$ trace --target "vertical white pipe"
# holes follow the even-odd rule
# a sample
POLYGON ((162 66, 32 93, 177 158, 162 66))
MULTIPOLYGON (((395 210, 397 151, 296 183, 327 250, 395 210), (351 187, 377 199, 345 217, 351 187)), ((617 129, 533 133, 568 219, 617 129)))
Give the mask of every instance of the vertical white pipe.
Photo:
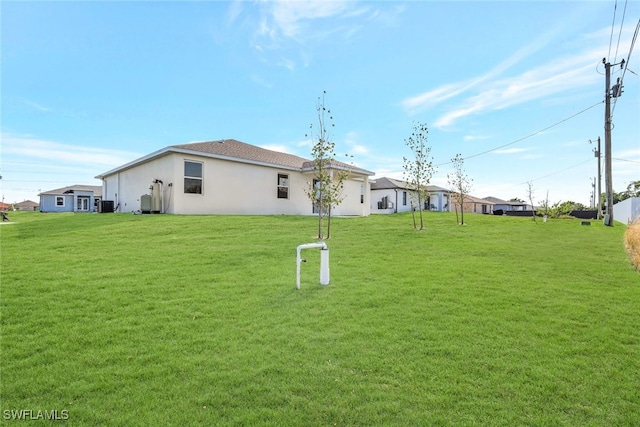
POLYGON ((320 285, 328 285, 330 277, 329 272, 329 249, 323 248, 320 252, 320 285))

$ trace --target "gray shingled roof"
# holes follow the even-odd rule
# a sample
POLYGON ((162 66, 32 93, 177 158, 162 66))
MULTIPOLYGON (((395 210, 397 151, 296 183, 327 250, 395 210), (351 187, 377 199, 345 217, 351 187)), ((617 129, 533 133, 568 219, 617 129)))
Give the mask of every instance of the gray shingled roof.
MULTIPOLYGON (((371 190, 388 189, 396 189, 411 190, 415 187, 411 183, 401 180, 385 177, 377 178, 374 180, 376 181, 371 183, 371 190)), ((450 190, 434 185, 427 185, 427 190, 430 192, 435 192, 442 191, 447 192, 450 190)))
POLYGON ((263 163, 286 166, 297 168, 301 168, 308 160, 298 156, 266 149, 231 139, 175 145, 171 147, 212 154, 239 159, 243 159, 263 163))
MULTIPOLYGON (((277 167, 295 169, 304 171, 313 169, 313 161, 294 155, 270 150, 231 139, 213 141, 199 142, 169 146, 97 176, 96 179, 102 179, 113 174, 130 168, 172 152, 190 153, 194 155, 200 155, 209 157, 256 164, 271 165, 277 167)), ((372 176, 373 172, 337 161, 333 161, 332 165, 358 174, 372 176)))
POLYGON ((82 185, 73 185, 71 186, 63 187, 61 188, 42 192, 38 195, 59 195, 68 194, 72 191, 86 191, 93 192, 94 196, 98 197, 102 197, 102 186, 82 185))

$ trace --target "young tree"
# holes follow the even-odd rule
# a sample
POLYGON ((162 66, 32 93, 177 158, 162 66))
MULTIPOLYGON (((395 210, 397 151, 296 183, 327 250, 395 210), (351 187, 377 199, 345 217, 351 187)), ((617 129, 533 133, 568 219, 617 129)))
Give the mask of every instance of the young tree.
MULTIPOLYGON (((430 157, 431 147, 426 145, 428 138, 428 129, 427 125, 419 122, 413 122, 413 131, 409 138, 404 141, 414 156, 410 159, 403 157, 404 176, 406 181, 410 183, 413 189, 412 196, 412 206, 415 199, 417 201, 420 223, 420 230, 424 229, 423 212, 424 202, 428 199, 429 193, 427 187, 435 171, 433 163, 433 157, 430 157)), ((414 229, 417 229, 415 214, 415 209, 412 209, 412 214, 414 229)))
POLYGON ((533 203, 533 199, 534 191, 533 184, 530 180, 527 183, 527 192, 529 200, 531 204, 532 210, 532 218, 535 223, 536 221, 536 214, 535 209, 533 203))
POLYGON ((310 134, 304 136, 311 136, 313 143, 311 151, 313 162, 314 179, 309 184, 306 193, 316 208, 318 215, 318 239, 324 239, 323 220, 326 215, 327 221, 327 228, 326 239, 330 238, 331 210, 342 202, 344 197, 342 193, 344 182, 350 173, 335 160, 335 143, 331 141, 331 136, 327 127, 334 127, 333 118, 330 110, 325 107, 325 90, 322 96, 318 98, 316 106, 317 120, 317 128, 310 124, 310 134))
POLYGON ((460 154, 457 154, 451 161, 453 165, 453 172, 447 174, 448 182, 452 192, 451 196, 456 207, 456 219, 458 222, 457 207, 460 206, 461 216, 460 225, 464 225, 464 203, 471 189, 471 185, 472 179, 469 178, 464 169, 464 160, 460 154))

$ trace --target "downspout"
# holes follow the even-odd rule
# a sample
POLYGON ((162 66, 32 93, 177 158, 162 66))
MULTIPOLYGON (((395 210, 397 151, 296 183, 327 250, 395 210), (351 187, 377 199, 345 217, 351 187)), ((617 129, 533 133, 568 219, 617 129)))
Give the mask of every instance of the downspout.
POLYGON ((398 207, 397 209, 398 203, 398 189, 394 189, 395 193, 395 198, 394 213, 397 213, 398 211, 398 207))

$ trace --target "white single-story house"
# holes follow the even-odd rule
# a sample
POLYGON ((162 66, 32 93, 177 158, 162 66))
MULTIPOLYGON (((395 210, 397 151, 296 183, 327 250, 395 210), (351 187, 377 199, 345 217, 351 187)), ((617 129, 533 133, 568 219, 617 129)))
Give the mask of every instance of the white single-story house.
POLYGON ((626 224, 630 224, 635 221, 640 219, 640 197, 631 197, 617 203, 613 206, 613 220, 626 224))
MULTIPOLYGON (((271 214, 308 215, 314 214, 315 206, 307 195, 315 175, 313 161, 294 155, 266 149, 231 139, 169 146, 97 176, 103 183, 102 190, 105 200, 113 201, 117 212, 143 212, 177 214, 216 214, 267 215, 271 214)), ((330 168, 347 172, 348 176, 344 184, 342 202, 332 211, 332 215, 366 216, 370 214, 370 188, 369 177, 375 173, 341 162, 333 162, 330 168)))
MULTIPOLYGON (((382 177, 371 180, 371 213, 393 213, 410 211, 417 202, 413 185, 405 181, 386 177, 382 177)), ((429 197, 424 203, 424 209, 434 211, 449 211, 448 194, 448 190, 444 188, 433 185, 427 185, 427 190, 429 193, 429 197)))
POLYGON ((41 212, 93 212, 98 210, 102 196, 102 187, 98 186, 84 185, 74 185, 39 193, 40 201, 39 206, 41 212))

